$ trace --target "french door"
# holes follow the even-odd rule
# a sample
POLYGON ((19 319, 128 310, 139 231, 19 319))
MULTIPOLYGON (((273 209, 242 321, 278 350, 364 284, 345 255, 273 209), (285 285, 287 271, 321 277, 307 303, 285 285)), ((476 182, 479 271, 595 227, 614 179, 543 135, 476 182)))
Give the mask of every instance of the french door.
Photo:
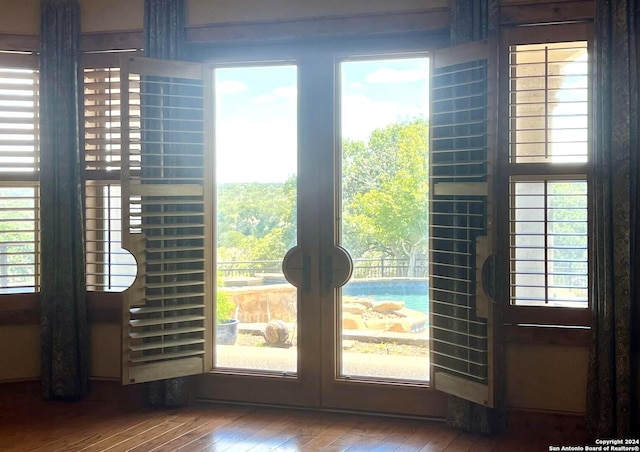
POLYGON ((140 133, 133 138, 123 131, 123 141, 134 143, 124 159, 130 170, 122 176, 134 180, 124 191, 126 245, 137 257, 140 275, 128 293, 129 309, 125 313, 123 381, 131 383, 200 373, 197 396, 204 399, 380 412, 422 416, 444 416, 446 395, 431 388, 429 259, 433 252, 429 228, 430 159, 429 150, 429 56, 423 53, 349 55, 321 50, 312 54, 265 62, 218 63, 181 74, 172 69, 159 69, 159 63, 147 60, 148 68, 129 76, 129 92, 140 92, 140 133), (200 162, 193 135, 201 136, 205 144, 200 162), (231 339, 222 332, 231 324, 238 334, 231 339), (180 156, 185 149, 191 149, 188 160, 180 156), (201 113, 191 114, 200 101, 201 113))
POLYGON ((443 397, 429 389, 427 228, 428 58, 425 54, 370 56, 359 58, 338 58, 334 55, 320 55, 275 63, 216 66, 213 70, 216 108, 215 121, 217 208, 217 256, 218 299, 231 296, 236 301, 241 333, 235 345, 215 345, 213 372, 201 381, 203 398, 442 416, 443 397), (403 190, 410 192, 406 200, 397 199, 403 190), (241 248, 243 239, 253 247, 241 248))

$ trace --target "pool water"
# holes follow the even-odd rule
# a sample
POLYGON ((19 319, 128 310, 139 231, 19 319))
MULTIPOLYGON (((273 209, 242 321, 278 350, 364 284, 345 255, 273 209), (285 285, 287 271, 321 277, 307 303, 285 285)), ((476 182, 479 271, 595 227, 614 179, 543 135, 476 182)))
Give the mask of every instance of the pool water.
POLYGON ((342 288, 342 294, 346 296, 351 296, 372 299, 378 301, 383 301, 387 300, 404 302, 406 308, 427 314, 429 302, 429 287, 427 278, 381 278, 379 279, 370 279, 352 280, 342 288))
POLYGON ((405 303, 405 307, 417 311, 424 313, 428 313, 428 309, 429 301, 428 294, 387 294, 384 293, 380 294, 365 294, 357 295, 360 297, 373 299, 377 301, 400 301, 405 303))

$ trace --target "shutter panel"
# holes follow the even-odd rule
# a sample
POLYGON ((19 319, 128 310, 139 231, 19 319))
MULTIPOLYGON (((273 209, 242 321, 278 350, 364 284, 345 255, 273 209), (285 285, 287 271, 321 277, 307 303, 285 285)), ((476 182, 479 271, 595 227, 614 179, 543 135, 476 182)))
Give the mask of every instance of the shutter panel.
POLYGON ((211 152, 204 145, 204 97, 203 68, 198 64, 129 57, 123 60, 121 81, 122 123, 122 233, 123 247, 129 250, 137 260, 138 274, 134 284, 125 292, 125 307, 123 311, 123 383, 136 383, 202 373, 210 368, 211 341, 212 271, 212 190, 213 182, 211 152))
POLYGON ((491 381, 491 303, 483 287, 483 267, 492 250, 491 224, 490 217, 492 208, 489 151, 490 85, 488 79, 488 45, 482 41, 444 50, 435 54, 432 72, 430 176, 430 237, 431 243, 430 280, 431 350, 432 380, 436 389, 483 405, 492 406, 491 381))
POLYGON ((37 56, 32 55, 24 55, 8 53, 4 54, 0 52, 0 169, 4 180, 6 175, 11 174, 25 175, 25 177, 14 176, 13 180, 27 180, 34 179, 27 176, 38 172, 39 166, 39 76, 37 56))
MULTIPOLYGON (((120 171, 121 167, 120 76, 121 52, 83 54, 84 126, 85 204, 85 249, 87 289, 95 291, 111 291, 120 292, 129 287, 136 272, 136 264, 129 253, 121 249, 120 171)), ((139 108, 129 99, 129 116, 140 116, 139 108)))
POLYGON ((37 56, 31 54, 0 52, 0 294, 38 292, 40 282, 40 209, 38 172, 39 168, 39 77, 37 56))
POLYGON ((85 67, 83 72, 84 80, 84 116, 85 170, 106 173, 119 170, 121 157, 120 144, 120 73, 119 65, 120 61, 118 58, 118 66, 114 67, 103 63, 101 67, 85 67))

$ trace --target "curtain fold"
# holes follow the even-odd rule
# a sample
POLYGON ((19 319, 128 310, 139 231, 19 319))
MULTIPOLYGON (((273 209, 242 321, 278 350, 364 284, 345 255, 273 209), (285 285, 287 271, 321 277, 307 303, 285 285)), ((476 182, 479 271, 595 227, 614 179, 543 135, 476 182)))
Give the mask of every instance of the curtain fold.
MULTIPOLYGON (((494 368, 495 408, 489 408, 452 395, 448 396, 446 424, 450 426, 464 430, 486 434, 503 431, 506 425, 506 407, 504 377, 504 356, 499 338, 494 343, 494 353, 497 358, 493 361, 494 368)), ((499 23, 499 0, 449 0, 450 24, 450 45, 454 46, 485 39, 497 38, 499 23)), ((502 325, 500 312, 497 306, 494 310, 494 337, 498 337, 495 325, 502 325)))
POLYGON ((145 0, 144 9, 144 52, 146 57, 174 60, 181 59, 185 40, 185 11, 184 0, 145 0))
POLYGON ((450 0, 449 11, 450 9, 450 42, 452 46, 474 41, 485 39, 487 37, 488 5, 487 0, 450 0))
POLYGON ((88 389, 89 359, 90 348, 86 312, 85 268, 84 257, 84 222, 82 168, 82 154, 79 140, 78 65, 79 30, 79 7, 76 0, 41 0, 40 88, 40 179, 41 233, 41 355, 42 389, 44 398, 78 399, 85 395, 88 389))
POLYGON ((595 272, 591 297, 593 301, 592 341, 589 364, 587 403, 587 425, 589 434, 595 438, 615 437, 623 438, 638 430, 637 393, 637 362, 638 318, 637 299, 640 294, 638 256, 638 220, 640 196, 638 180, 640 170, 639 159, 639 126, 638 57, 639 6, 636 0, 597 0, 596 4, 595 25, 594 135, 595 181, 593 188, 594 260, 595 272))
MULTIPOLYGON (((173 60, 181 59, 185 40, 185 9, 184 0, 145 0, 144 9, 144 53, 146 57, 173 60)), ((187 378, 181 377, 147 383, 146 391, 147 402, 155 406, 165 406, 169 407, 182 405, 188 403, 187 378)), ((153 149, 143 149, 143 159, 153 154, 163 154, 164 146, 160 145, 153 149)), ((148 121, 153 120, 147 116, 148 121)), ((158 127, 159 131, 163 127, 158 127)))

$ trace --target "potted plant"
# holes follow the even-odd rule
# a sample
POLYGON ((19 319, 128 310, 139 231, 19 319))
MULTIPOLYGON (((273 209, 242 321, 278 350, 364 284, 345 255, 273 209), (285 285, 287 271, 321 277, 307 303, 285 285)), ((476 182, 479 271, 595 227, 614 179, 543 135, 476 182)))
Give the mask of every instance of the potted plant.
POLYGON ((228 291, 223 290, 220 288, 221 284, 218 284, 218 289, 216 293, 216 344, 221 345, 234 345, 237 339, 237 335, 239 320, 233 317, 236 311, 236 307, 232 300, 232 294, 228 291))

